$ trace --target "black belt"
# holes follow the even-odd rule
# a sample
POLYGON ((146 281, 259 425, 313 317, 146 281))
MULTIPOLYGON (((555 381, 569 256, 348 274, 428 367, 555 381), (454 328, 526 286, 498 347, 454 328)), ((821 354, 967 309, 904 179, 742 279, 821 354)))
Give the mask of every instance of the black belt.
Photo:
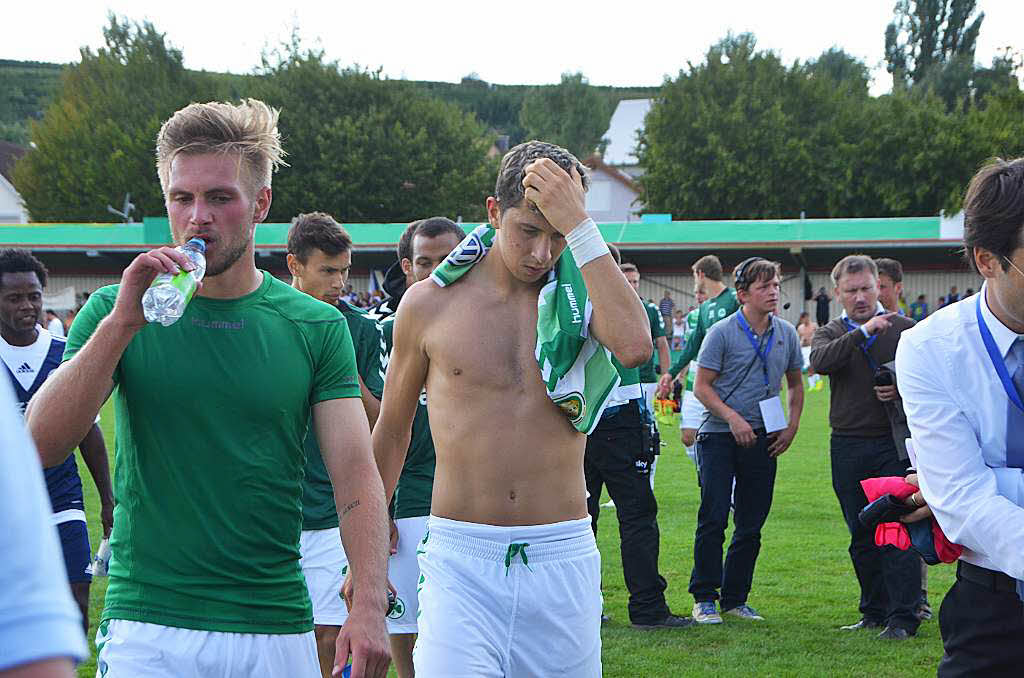
POLYGON ((960 560, 958 561, 957 578, 982 587, 990 591, 1001 593, 1011 592, 1016 593, 1017 583, 1015 579, 1001 572, 992 570, 960 560))

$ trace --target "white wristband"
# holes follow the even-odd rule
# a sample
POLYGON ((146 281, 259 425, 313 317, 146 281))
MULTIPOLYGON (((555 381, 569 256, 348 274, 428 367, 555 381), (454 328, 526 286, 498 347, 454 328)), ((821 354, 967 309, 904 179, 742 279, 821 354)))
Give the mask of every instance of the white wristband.
POLYGON ((582 268, 587 263, 610 252, 608 247, 595 222, 589 216, 569 232, 566 236, 566 242, 578 267, 582 268))

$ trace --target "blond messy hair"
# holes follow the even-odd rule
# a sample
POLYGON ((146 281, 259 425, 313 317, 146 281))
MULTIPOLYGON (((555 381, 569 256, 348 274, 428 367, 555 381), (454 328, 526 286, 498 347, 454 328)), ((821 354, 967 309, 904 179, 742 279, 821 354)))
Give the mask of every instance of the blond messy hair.
POLYGON ((248 98, 236 105, 224 102, 193 103, 179 110, 164 122, 157 136, 156 163, 162 190, 166 194, 169 182, 171 164, 178 154, 190 155, 212 153, 237 154, 247 171, 247 179, 253 198, 262 187, 270 188, 272 174, 279 166, 288 166, 283 160, 284 155, 277 126, 279 111, 256 99, 248 98))

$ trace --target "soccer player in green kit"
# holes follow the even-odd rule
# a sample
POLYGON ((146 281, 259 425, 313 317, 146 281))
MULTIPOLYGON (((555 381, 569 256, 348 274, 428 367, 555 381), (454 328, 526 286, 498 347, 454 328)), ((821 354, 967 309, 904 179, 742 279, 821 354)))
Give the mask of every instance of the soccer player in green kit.
MULTIPOLYGON (((352 261, 352 242, 348 232, 327 213, 317 212, 296 216, 287 237, 287 266, 293 278, 293 287, 340 310, 347 322, 354 346, 362 403, 371 429, 376 420, 383 387, 383 339, 378 322, 340 298, 347 284, 352 261)), ((310 595, 322 678, 329 678, 333 668, 337 636, 348 615, 345 605, 339 595, 347 562, 339 531, 339 524, 331 480, 322 458, 314 429, 311 425, 304 442, 306 457, 302 501, 303 525, 300 539, 301 565, 310 595)))
MULTIPOLYGON (((419 610, 417 590, 420 574, 417 558, 418 547, 425 533, 427 520, 430 513, 435 467, 435 452, 427 414, 427 395, 425 388, 420 394, 413 422, 409 447, 394 495, 391 556, 389 560, 389 580, 396 591, 396 606, 388 618, 393 663, 399 678, 411 678, 414 674, 412 654, 418 628, 417 622, 419 610)), ((404 291, 417 282, 428 278, 433 271, 461 241, 466 233, 454 222, 442 216, 411 222, 401 237, 397 248, 398 260, 397 265, 403 276, 400 280, 389 272, 384 288, 390 296, 389 305, 397 308, 404 291)), ((393 346, 394 314, 390 313, 380 321, 388 356, 393 346)))
MULTIPOLYGON (((707 298, 697 309, 697 323, 693 330, 687 334, 685 345, 682 352, 668 371, 662 374, 659 385, 659 393, 670 393, 672 382, 687 364, 696 359, 707 331, 712 325, 736 312, 740 306, 734 289, 726 286, 723 281, 724 276, 720 260, 714 255, 705 255, 694 263, 692 269, 695 280, 695 289, 703 291, 707 298)), ((683 428, 681 433, 683 445, 688 448, 693 446, 698 429, 683 428)))
POLYGON ((65 352, 66 363, 52 374, 28 409, 27 420, 45 467, 60 462, 84 435, 104 401, 114 392, 117 420, 116 502, 108 590, 97 638, 98 673, 109 678, 141 675, 163 677, 319 676, 310 602, 298 563, 304 443, 310 412, 331 480, 356 584, 356 599, 336 645, 338 665, 353 657, 352 676, 383 678, 389 662, 386 636, 386 508, 380 479, 372 459, 349 331, 339 311, 296 290, 255 267, 254 232, 271 207, 271 173, 282 157, 275 111, 251 98, 240 104, 189 104, 164 123, 157 138, 157 164, 174 243, 200 238, 206 242, 207 270, 203 285, 179 321, 168 327, 145 323, 140 300, 157 274, 195 268, 190 259, 168 246, 139 254, 123 272, 120 284, 95 291, 77 317, 65 352))

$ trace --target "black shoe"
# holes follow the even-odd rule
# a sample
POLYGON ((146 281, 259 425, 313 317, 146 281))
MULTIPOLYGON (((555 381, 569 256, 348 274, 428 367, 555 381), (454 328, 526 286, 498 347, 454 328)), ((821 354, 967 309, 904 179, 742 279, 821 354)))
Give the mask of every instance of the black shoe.
POLYGON ((601 623, 602 625, 611 621, 611 617, 609 615, 602 613, 601 616, 601 623))
POLYGON ((903 628, 889 625, 877 637, 881 639, 894 640, 904 640, 915 634, 903 628))
POLYGON ((847 631, 856 631, 864 629, 871 629, 882 628, 884 624, 863 618, 856 623, 849 625, 841 626, 840 629, 847 631))
POLYGON ((666 629, 679 629, 688 628, 696 625, 695 620, 691 617, 685 617, 676 615, 669 613, 661 621, 655 622, 635 623, 631 624, 634 628, 643 630, 666 629))

